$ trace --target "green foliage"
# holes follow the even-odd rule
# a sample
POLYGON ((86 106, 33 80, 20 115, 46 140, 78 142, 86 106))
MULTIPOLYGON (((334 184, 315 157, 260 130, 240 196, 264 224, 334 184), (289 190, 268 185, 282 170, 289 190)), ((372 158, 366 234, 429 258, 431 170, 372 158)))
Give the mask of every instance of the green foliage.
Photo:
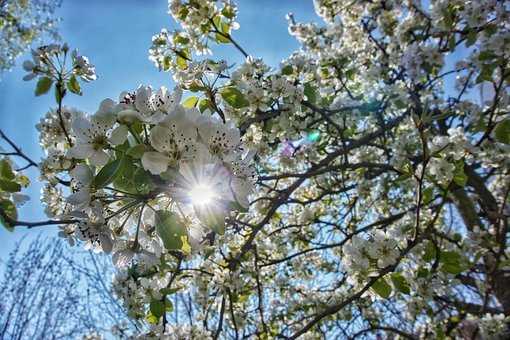
POLYGON ((156 212, 156 223, 155 227, 158 234, 162 240, 164 245, 166 249, 171 250, 182 250, 185 245, 187 234, 186 230, 182 223, 180 223, 176 217, 176 215, 169 211, 160 210, 156 212))
POLYGON ((317 92, 316 88, 311 85, 310 83, 306 83, 304 86, 304 93, 308 101, 313 104, 314 103, 316 103, 317 99, 317 92))
POLYGON ((391 285, 389 285, 385 278, 381 276, 371 287, 371 289, 381 297, 385 299, 389 298, 390 294, 391 296, 392 289, 391 285))
POLYGON ((468 179, 467 176, 464 171, 464 163, 461 159, 461 161, 456 162, 453 177, 453 181, 458 185, 462 187, 466 185, 468 179))
POLYGON ((114 181, 120 174, 124 165, 125 165, 124 158, 120 158, 113 161, 105 165, 94 178, 93 183, 94 187, 99 189, 106 186, 114 181))
POLYGON ((199 100, 198 97, 194 96, 190 96, 192 97, 188 97, 182 104, 185 108, 192 108, 196 106, 199 100))
POLYGON ((50 89, 53 83, 52 79, 51 79, 48 77, 40 77, 38 81, 36 86, 35 93, 36 96, 40 96, 47 93, 50 89))
POLYGON ((203 113, 208 109, 211 111, 214 111, 212 103, 209 99, 201 99, 198 105, 199 107, 200 112, 203 113))
MULTIPOLYGON (((120 168, 119 172, 115 177, 113 184, 116 189, 128 192, 134 194, 148 194, 154 188, 154 184, 152 179, 150 173, 145 170, 136 163, 134 159, 128 156, 124 156, 124 164, 120 168)), ((139 151, 134 150, 130 153, 135 153, 139 151)))
MULTIPOLYGON (((0 200, 0 210, 9 218, 13 220, 16 220, 18 216, 17 210, 14 204, 9 200, 3 199, 4 200, 0 200)), ((2 224, 8 231, 12 231, 14 230, 14 226, 12 226, 0 213, 0 224, 2 224)))
POLYGON ((236 87, 230 86, 224 88, 220 90, 220 94, 223 99, 231 106, 235 108, 241 108, 245 107, 249 105, 249 103, 245 97, 236 87))
POLYGON ((395 289, 402 293, 406 294, 410 294, 410 288, 409 284, 403 275, 399 273, 395 272, 390 275, 391 280, 395 289))
POLYGON ((21 191, 21 185, 15 181, 15 175, 8 161, 4 159, 0 161, 0 190, 11 193, 13 193, 21 191))
POLYGON ((441 271, 455 275, 460 273, 466 269, 462 258, 460 254, 454 251, 441 251, 440 255, 441 271))
POLYGON ((1 161, 0 159, 0 178, 8 180, 13 180, 15 177, 15 175, 10 164, 6 159, 2 159, 1 161))
POLYGON ((150 303, 150 311, 152 315, 159 319, 165 312, 165 304, 164 302, 160 300, 152 299, 150 303))
POLYGON ((281 73, 284 75, 291 75, 293 72, 293 66, 291 65, 287 65, 282 68, 281 73))
POLYGON ((494 130, 494 135, 496 140, 499 142, 506 144, 510 144, 510 119, 507 119, 502 121, 497 124, 494 130))
POLYGON ((75 75, 72 75, 68 81, 67 84, 67 89, 73 93, 80 95, 82 95, 82 93, 80 85, 75 75))
POLYGON ((129 148, 126 152, 127 155, 133 158, 137 159, 141 159, 143 155, 147 150, 147 148, 145 144, 138 144, 134 146, 129 148))

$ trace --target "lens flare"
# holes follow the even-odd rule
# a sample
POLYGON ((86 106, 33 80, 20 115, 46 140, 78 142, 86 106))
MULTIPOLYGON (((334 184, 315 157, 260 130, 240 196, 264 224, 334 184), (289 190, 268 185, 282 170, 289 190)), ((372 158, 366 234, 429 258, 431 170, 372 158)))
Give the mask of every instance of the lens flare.
POLYGON ((212 203, 213 199, 217 196, 216 195, 211 186, 204 184, 197 184, 191 189, 189 193, 189 197, 194 205, 206 205, 212 203))

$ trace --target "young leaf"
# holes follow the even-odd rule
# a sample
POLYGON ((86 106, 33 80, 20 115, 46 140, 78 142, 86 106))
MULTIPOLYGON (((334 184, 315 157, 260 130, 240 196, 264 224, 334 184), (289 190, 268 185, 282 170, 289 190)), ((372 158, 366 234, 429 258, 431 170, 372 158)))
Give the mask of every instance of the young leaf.
POLYGON ((154 325, 158 324, 159 320, 160 319, 151 313, 149 313, 146 317, 146 319, 149 324, 153 324, 154 325))
POLYGON ((124 158, 120 158, 122 159, 117 159, 105 165, 99 172, 96 176, 93 181, 95 188, 101 188, 109 184, 114 181, 119 174, 124 162, 123 163, 124 158))
MULTIPOLYGON (((9 200, 0 200, 0 210, 8 217, 13 220, 16 220, 18 216, 16 208, 14 204, 9 200)), ((14 226, 10 225, 4 218, 2 214, 0 214, 0 224, 2 224, 8 231, 12 231, 14 230, 14 226)))
POLYGON ((291 65, 287 65, 282 68, 281 73, 284 75, 291 75, 293 72, 293 66, 291 65))
POLYGON ((373 291, 383 298, 386 299, 389 297, 392 291, 392 288, 382 276, 381 278, 376 281, 371 287, 373 291))
POLYGON ((186 59, 182 58, 181 56, 177 56, 176 61, 177 66, 182 70, 185 70, 187 67, 187 63, 186 59))
POLYGON ((164 245, 166 249, 171 250, 180 250, 184 244, 182 238, 183 236, 187 237, 186 228, 177 220, 176 215, 168 211, 160 210, 156 212, 156 223, 155 227, 158 234, 162 240, 164 245))
POLYGON ((307 98, 307 101, 311 103, 315 103, 317 99, 316 90, 310 83, 306 83, 304 86, 304 93, 307 98))
POLYGON ((15 177, 15 175, 9 162, 5 159, 1 160, 0 161, 0 178, 8 180, 13 180, 15 177))
POLYGON ((13 193, 21 191, 21 185, 18 183, 4 179, 0 179, 0 189, 6 192, 8 192, 13 193))
POLYGON ((145 144, 138 144, 128 149, 126 153, 129 156, 136 159, 140 159, 143 155, 146 150, 146 148, 145 144))
POLYGON ((444 272, 456 275, 460 273, 465 269, 462 263, 462 258, 460 254, 454 251, 442 251, 440 254, 441 270, 444 272))
POLYGON ((402 274, 398 273, 394 273, 390 276, 394 287, 399 291, 405 294, 410 294, 410 287, 407 281, 402 274))
POLYGON ((82 95, 82 93, 80 85, 78 81, 74 75, 73 74, 67 83, 67 88, 73 93, 80 95, 82 95))
POLYGON ((154 299, 152 299, 150 303, 150 310, 151 314, 159 319, 165 312, 165 303, 162 301, 154 299))
POLYGON ((463 161, 459 161, 456 165, 453 176, 453 181, 458 185, 462 187, 466 186, 467 181, 467 177, 465 173, 464 172, 464 165, 463 161))
POLYGON ((188 97, 182 104, 185 108, 191 108, 195 107, 199 99, 195 96, 190 96, 192 97, 188 97))
POLYGON ((248 106, 249 104, 248 100, 245 97, 236 87, 230 86, 231 87, 227 87, 220 90, 220 93, 223 99, 231 106, 235 108, 242 108, 248 106))
POLYGON ((42 95, 48 92, 53 82, 50 78, 46 77, 42 77, 38 80, 35 91, 35 95, 38 96, 42 95))
POLYGON ((201 113, 203 113, 208 109, 212 111, 213 111, 212 106, 212 104, 210 100, 208 99, 203 99, 199 102, 198 106, 201 113))
POLYGON ((510 119, 507 119, 502 121, 497 124, 494 130, 494 135, 496 140, 499 142, 506 144, 510 144, 510 119))

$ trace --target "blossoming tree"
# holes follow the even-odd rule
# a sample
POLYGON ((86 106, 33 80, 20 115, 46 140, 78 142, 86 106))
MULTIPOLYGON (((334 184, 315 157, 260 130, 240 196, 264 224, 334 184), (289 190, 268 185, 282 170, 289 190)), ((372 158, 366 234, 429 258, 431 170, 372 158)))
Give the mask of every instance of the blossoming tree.
POLYGON ((46 158, 39 162, 32 161, 5 134, 1 135, 10 147, 3 155, 21 158, 40 169, 45 185, 43 197, 50 220, 38 222, 19 221, 15 207, 26 179, 7 158, 2 159, 0 213, 5 227, 58 225, 69 242, 109 253, 118 269, 114 280, 115 292, 134 318, 146 322, 145 338, 352 338, 382 334, 403 338, 506 338, 510 311, 508 227, 510 118, 509 97, 510 6, 507 1, 363 1, 315 0, 315 8, 323 23, 302 24, 289 14, 289 31, 302 46, 274 69, 235 39, 237 6, 230 1, 170 0, 169 11, 181 28, 172 32, 165 29, 153 37, 150 58, 161 71, 171 73, 177 86, 173 90, 143 86, 120 94, 118 100, 105 99, 93 115, 62 105, 68 93, 81 94, 80 81, 94 81, 96 72, 89 60, 64 46, 47 46, 33 51, 34 60, 23 64, 31 78, 37 78, 37 96, 54 88, 57 107, 45 115, 38 127, 46 158), (212 57, 212 50, 219 44, 227 44, 247 58, 240 66, 212 57))
POLYGON ((56 25, 59 21, 54 16, 54 11, 61 5, 61 0, 0 0, 0 73, 9 69, 14 65, 15 59, 25 52, 35 41, 39 40, 45 36, 49 36, 54 39, 59 37, 56 30, 56 25))

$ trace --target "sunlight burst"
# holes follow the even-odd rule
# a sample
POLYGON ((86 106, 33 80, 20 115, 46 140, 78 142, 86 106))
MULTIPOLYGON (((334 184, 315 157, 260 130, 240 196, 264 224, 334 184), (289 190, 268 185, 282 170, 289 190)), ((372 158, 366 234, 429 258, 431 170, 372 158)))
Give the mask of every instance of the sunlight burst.
POLYGON ((216 196, 216 195, 211 186, 204 184, 197 184, 190 190, 189 195, 190 198, 193 204, 198 205, 206 205, 212 202, 212 201, 216 196))

